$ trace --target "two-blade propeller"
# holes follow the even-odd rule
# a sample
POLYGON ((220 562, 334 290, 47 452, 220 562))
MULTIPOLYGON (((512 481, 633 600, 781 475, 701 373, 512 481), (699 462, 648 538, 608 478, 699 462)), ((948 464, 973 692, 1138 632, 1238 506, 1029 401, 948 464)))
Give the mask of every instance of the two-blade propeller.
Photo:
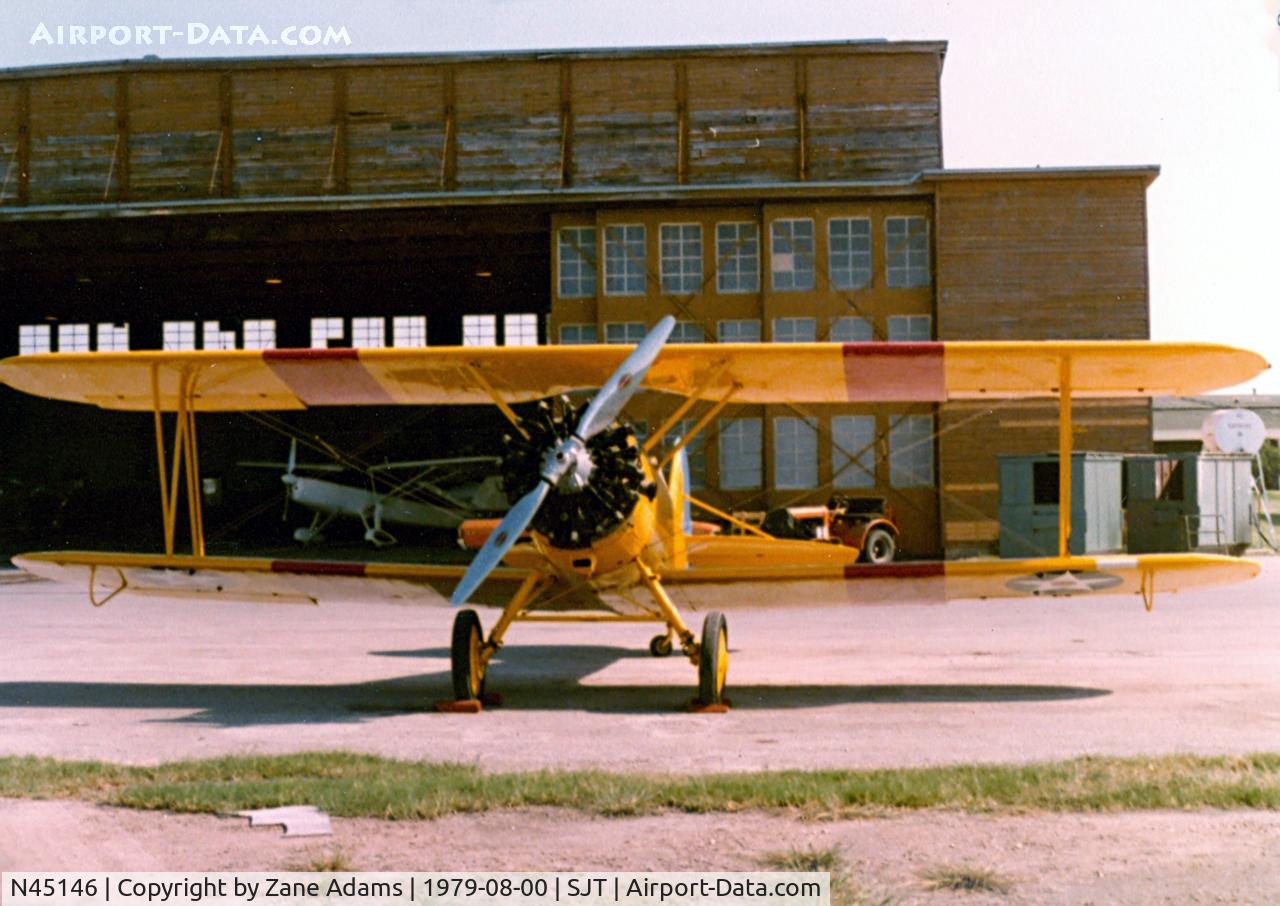
POLYGON ((626 358, 588 405, 573 433, 546 453, 538 484, 516 503, 504 517, 477 554, 451 597, 453 605, 463 604, 498 564, 529 525, 550 491, 558 485, 578 489, 584 488, 590 479, 592 464, 585 443, 615 421, 627 403, 640 387, 648 370, 656 359, 675 325, 674 317, 665 316, 626 358))

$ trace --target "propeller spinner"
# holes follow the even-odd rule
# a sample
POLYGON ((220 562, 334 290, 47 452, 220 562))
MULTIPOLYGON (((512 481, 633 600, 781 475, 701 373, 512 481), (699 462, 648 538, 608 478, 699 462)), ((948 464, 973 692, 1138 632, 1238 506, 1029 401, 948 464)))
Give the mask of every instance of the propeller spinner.
POLYGON ((640 387, 648 370, 656 359, 675 325, 674 317, 665 316, 627 357, 586 407, 573 431, 545 451, 537 483, 508 512, 477 554, 451 597, 452 604, 464 603, 496 566, 528 527, 553 489, 572 494, 587 489, 597 468, 590 441, 614 423, 627 403, 640 387))

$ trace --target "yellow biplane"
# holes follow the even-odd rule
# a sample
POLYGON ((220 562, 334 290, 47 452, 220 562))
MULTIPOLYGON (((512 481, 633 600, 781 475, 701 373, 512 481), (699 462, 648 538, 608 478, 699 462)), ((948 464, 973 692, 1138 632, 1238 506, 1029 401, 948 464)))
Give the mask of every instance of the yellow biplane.
POLYGON ((452 629, 451 660, 454 695, 462 702, 483 699, 487 668, 514 621, 651 621, 664 626, 649 648, 658 657, 678 646, 698 670, 698 700, 713 707, 723 701, 729 654, 724 609, 780 604, 827 605, 1042 595, 1135 594, 1150 607, 1156 592, 1244 580, 1258 574, 1256 563, 1224 556, 1191 554, 1069 556, 1072 398, 1195 394, 1248 380, 1268 366, 1254 353, 1213 344, 1127 342, 978 342, 665 345, 675 321, 667 316, 633 349, 618 346, 149 352, 29 355, 0 361, 0 380, 26 393, 109 408, 153 412, 165 546, 163 556, 62 551, 20 555, 13 562, 32 573, 85 586, 96 605, 122 592, 282 601, 388 598, 494 605, 502 610, 487 636, 474 609, 459 610, 452 629), (859 564, 857 549, 830 543, 772 538, 745 524, 745 534, 695 535, 689 530, 688 502, 730 522, 732 517, 689 497, 680 451, 729 403, 942 402, 953 399, 1056 397, 1059 413, 1059 556, 1019 560, 859 564), (307 561, 205 556, 195 415, 202 412, 300 409, 312 406, 486 404, 495 403, 514 426, 505 457, 508 497, 516 502, 467 567, 413 563, 307 561), (640 388, 683 397, 660 428, 642 443, 618 417, 640 388), (577 407, 563 397, 522 420, 511 406, 599 386, 589 402, 577 407), (192 540, 190 555, 174 553, 181 486, 192 540), (673 427, 700 401, 711 403, 684 437, 662 443, 673 427), (686 624, 670 592, 684 604, 708 611, 699 636, 686 624), (166 445, 165 413, 174 413, 173 440, 166 445))

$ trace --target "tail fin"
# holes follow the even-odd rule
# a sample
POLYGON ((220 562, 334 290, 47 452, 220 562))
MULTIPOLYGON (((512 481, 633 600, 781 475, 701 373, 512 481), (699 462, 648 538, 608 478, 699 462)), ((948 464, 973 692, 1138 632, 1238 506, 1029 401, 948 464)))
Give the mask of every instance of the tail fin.
POLYGON ((686 537, 693 532, 691 507, 686 491, 688 464, 683 448, 673 458, 667 474, 655 476, 659 487, 659 532, 669 568, 682 569, 687 567, 687 556, 686 537))

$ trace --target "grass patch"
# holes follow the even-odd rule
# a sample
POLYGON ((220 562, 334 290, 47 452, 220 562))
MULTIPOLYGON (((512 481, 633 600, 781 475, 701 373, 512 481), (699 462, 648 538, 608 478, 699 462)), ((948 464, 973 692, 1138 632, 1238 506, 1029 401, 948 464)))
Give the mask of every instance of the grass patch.
POLYGON ((1012 885, 1011 881, 991 870, 979 867, 955 865, 943 865, 928 870, 922 873, 927 889, 938 891, 942 890, 975 892, 1007 893, 1012 885))
POLYGON ((359 870, 350 860, 340 846, 328 851, 314 854, 295 865, 288 867, 288 871, 329 873, 355 872, 359 870))
POLYGON ((622 774, 596 770, 487 773, 472 765, 404 761, 346 753, 303 753, 277 756, 240 756, 142 767, 24 757, 0 757, 0 796, 35 798, 77 798, 136 808, 212 813, 309 803, 337 816, 401 819, 432 818, 450 814, 535 806, 565 807, 608 816, 648 814, 666 810, 702 813, 776 809, 808 818, 829 818, 918 809, 946 809, 972 812, 1047 811, 1065 812, 1203 808, 1280 810, 1280 753, 1228 757, 1090 758, 1022 765, 971 765, 866 771, 776 771, 698 775, 622 774))
POLYGON ((878 897, 863 888, 850 874, 841 851, 836 847, 824 849, 795 849, 767 854, 761 861, 764 867, 774 871, 795 872, 830 872, 831 906, 891 906, 894 900, 890 896, 878 897))

